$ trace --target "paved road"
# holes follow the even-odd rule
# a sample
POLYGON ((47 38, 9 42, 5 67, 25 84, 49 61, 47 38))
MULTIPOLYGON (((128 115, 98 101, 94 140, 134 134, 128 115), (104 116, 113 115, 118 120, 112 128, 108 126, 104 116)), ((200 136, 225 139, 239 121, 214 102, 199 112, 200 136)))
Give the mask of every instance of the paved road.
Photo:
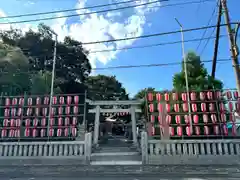
POLYGON ((0 179, 3 180, 63 180, 79 180, 77 179, 86 180, 150 180, 172 179, 181 180, 208 180, 221 179, 240 179, 240 167, 228 166, 81 166, 44 166, 41 165, 37 166, 0 166, 0 179))

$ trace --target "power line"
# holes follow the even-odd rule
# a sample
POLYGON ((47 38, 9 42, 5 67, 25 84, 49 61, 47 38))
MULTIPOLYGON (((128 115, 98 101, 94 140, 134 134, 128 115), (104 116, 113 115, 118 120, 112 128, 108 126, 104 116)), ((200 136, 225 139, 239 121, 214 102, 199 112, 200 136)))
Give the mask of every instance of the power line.
MULTIPOLYGON (((55 17, 50 17, 34 19, 26 20, 17 21, 5 22, 0 23, 0 25, 9 24, 16 24, 32 22, 42 21, 49 20, 64 18, 79 16, 86 15, 94 14, 99 13, 109 12, 114 11, 126 9, 138 7, 152 4, 161 2, 166 0, 155 0, 157 1, 153 1, 141 4, 134 5, 130 6, 122 7, 111 9, 97 11, 84 13, 80 14, 76 14, 66 15, 55 17)), ((199 1, 191 1, 189 2, 177 3, 164 5, 152 7, 148 7, 150 8, 154 8, 159 7, 161 8, 164 7, 168 7, 181 5, 194 4, 201 2, 199 1)), ((212 0, 205 0, 208 1, 214 1, 212 0)))
MULTIPOLYGON (((151 37, 167 35, 179 33, 182 31, 180 30, 176 30, 178 31, 172 31, 160 33, 151 34, 139 36, 125 38, 113 39, 111 40, 97 41, 82 43, 82 45, 96 44, 103 43, 108 43, 112 42, 128 40, 137 39, 147 38, 151 37)), ((207 29, 216 27, 216 25, 212 25, 210 26, 204 26, 195 28, 185 29, 181 32, 199 31, 197 30, 200 30, 207 29)), ((232 22, 234 23, 229 23, 232 24, 237 24, 240 22, 232 22)), ((222 24, 219 26, 225 26, 228 24, 222 24)))
MULTIPOLYGON (((168 66, 181 65, 182 63, 182 61, 178 62, 166 63, 151 64, 139 65, 133 65, 117 66, 107 67, 103 68, 105 67, 101 68, 92 68, 92 70, 102 70, 117 69, 122 69, 137 68, 142 68, 157 67, 168 66)), ((218 62, 222 62, 231 61, 231 59, 229 58, 225 58, 223 59, 219 59, 218 62)), ((206 63, 210 63, 213 61, 211 60, 205 60, 200 62, 206 63)))
MULTIPOLYGON (((211 23, 213 19, 214 15, 216 12, 217 7, 216 9, 216 7, 218 6, 214 6, 214 8, 211 15, 209 20, 208 21, 207 25, 208 27, 211 23)), ((208 29, 205 29, 202 35, 202 38, 204 38, 208 29)), ((200 46, 202 41, 200 41, 196 49, 197 52, 200 46)))
MULTIPOLYGON (((211 38, 208 38, 200 54, 200 57, 202 55, 206 48, 211 38)), ((215 31, 216 27, 215 27, 211 33, 209 37, 213 37, 212 36, 215 31)))

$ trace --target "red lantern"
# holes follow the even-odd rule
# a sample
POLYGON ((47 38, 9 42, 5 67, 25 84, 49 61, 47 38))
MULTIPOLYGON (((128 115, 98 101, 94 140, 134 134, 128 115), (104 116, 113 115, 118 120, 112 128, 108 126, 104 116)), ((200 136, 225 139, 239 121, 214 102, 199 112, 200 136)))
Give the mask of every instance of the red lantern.
POLYGON ((162 118, 159 114, 158 119, 158 121, 161 126, 162 123, 162 118))
POLYGON ((177 127, 177 132, 178 136, 182 136, 182 127, 180 126, 177 127))
POLYGON ((201 101, 205 100, 205 93, 204 92, 200 92, 200 100, 203 100, 201 101))
POLYGON ((38 116, 39 116, 40 112, 40 108, 35 108, 35 115, 38 116))
POLYGON ((229 112, 230 110, 232 113, 233 109, 233 103, 231 102, 228 103, 229 108, 229 112))
POLYGON ((23 112, 22 108, 18 108, 17 115, 17 116, 21 116, 22 114, 22 110, 23 112))
POLYGON ((53 105, 56 105, 57 103, 57 97, 55 95, 52 100, 53 105))
POLYGON ((187 100, 187 94, 186 93, 182 93, 182 100, 185 101, 187 100))
POLYGON ((70 120, 69 117, 65 117, 65 123, 64 121, 65 126, 68 126, 70 124, 70 120))
POLYGON ((49 125, 52 126, 54 125, 55 121, 55 119, 54 118, 50 118, 50 120, 49 125))
POLYGON ((16 137, 20 137, 20 129, 16 129, 14 133, 15 138, 16 137))
POLYGON ((36 117, 33 121, 33 126, 36 127, 38 126, 38 119, 36 117))
POLYGON ((42 98, 38 97, 36 99, 36 105, 40 105, 41 103, 41 99, 42 98))
POLYGON ((208 126, 204 126, 204 133, 205 135, 209 135, 209 127, 208 126))
POLYGON ((70 105, 72 101, 72 97, 71 96, 67 96, 67 104, 70 105))
POLYGON ((70 106, 67 106, 65 110, 65 112, 67 115, 70 114, 70 106))
POLYGON ((215 114, 211 114, 211 119, 213 124, 215 124, 217 122, 217 118, 215 114))
POLYGON ((200 135, 200 127, 199 126, 195 126, 195 133, 196 135, 200 135))
POLYGON ((233 92, 234 98, 236 101, 239 97, 238 91, 235 91, 233 92))
POLYGON ((7 135, 7 130, 6 129, 2 129, 1 133, 1 137, 6 137, 7 135))
POLYGON ((63 120, 60 116, 58 119, 58 126, 62 126, 63 124, 63 120))
POLYGON ((54 130, 55 129, 51 128, 49 130, 49 135, 51 138, 54 134, 54 130))
POLYGON ((232 99, 232 95, 231 91, 227 91, 226 93, 227 97, 228 100, 232 99))
MULTIPOLYGON (((161 95, 162 94, 158 93, 156 94, 156 98, 158 102, 161 101, 161 95)), ((151 101, 152 101, 152 100, 151 99, 151 101)))
POLYGON ((50 113, 51 116, 54 116, 56 111, 57 110, 53 107, 52 106, 50 113))
POLYGON ((58 114, 61 115, 62 115, 63 111, 63 107, 59 107, 58 110, 58 114))
POLYGON ((64 136, 67 137, 69 133, 69 132, 68 128, 65 128, 64 131, 64 136))
POLYGON ((44 105, 48 105, 49 103, 49 97, 44 97, 44 105))
POLYGON ((18 103, 17 98, 13 98, 12 103, 12 105, 17 105, 18 103))
POLYGON ((18 105, 19 103, 19 106, 23 106, 24 104, 24 98, 20 98, 19 101, 18 105))
POLYGON ((40 132, 40 136, 43 137, 45 136, 46 132, 46 130, 45 129, 41 129, 40 132))
POLYGON ((77 134, 77 129, 75 128, 70 129, 72 130, 72 135, 74 138, 77 134))
POLYGON ((194 124, 198 124, 199 123, 199 119, 198 115, 194 115, 193 118, 194 124))
POLYGON ((216 125, 214 127, 214 134, 217 135, 219 134, 219 127, 220 126, 216 125))
POLYGON ((78 106, 74 106, 73 110, 74 112, 74 114, 78 114, 78 106))
POLYGON ((230 121, 232 122, 236 122, 236 118, 234 114, 235 113, 230 113, 229 116, 230 121))
POLYGON ((63 105, 64 103, 64 97, 62 95, 59 99, 60 104, 63 105))
POLYGON ((202 112, 206 112, 206 103, 201 103, 201 110, 202 112))
POLYGON ((186 126, 186 134, 189 136, 193 135, 192 134, 190 126, 186 126))
POLYGON ((12 119, 10 121, 10 126, 13 127, 15 126, 15 121, 16 120, 12 119))
POLYGON ((175 112, 179 112, 179 104, 174 104, 174 110, 175 112))
POLYGON ((210 103, 209 105, 209 109, 212 113, 215 109, 214 104, 212 103, 210 103))
POLYGON ((186 124, 189 124, 190 123, 190 119, 189 115, 184 115, 184 119, 186 124))
POLYGON ((9 122, 8 119, 4 119, 3 123, 3 127, 7 127, 9 122))
POLYGON ((169 128, 170 136, 174 136, 175 135, 174 128, 170 126, 169 128))
POLYGON ((5 117, 9 117, 10 113, 10 109, 5 109, 4 111, 4 115, 5 117))
POLYGON ((203 121, 206 125, 208 122, 208 115, 207 114, 203 114, 203 121))
POLYGON ((153 101, 153 93, 148 93, 148 101, 151 101, 149 102, 153 101))
POLYGON ((47 108, 43 108, 42 111, 42 113, 45 117, 47 115, 47 111, 48 109, 47 108))
POLYGON ((172 119, 171 115, 167 115, 166 118, 166 122, 169 124, 171 124, 172 119))
POLYGON ((228 135, 228 130, 226 124, 224 124, 223 127, 223 131, 224 135, 228 135))
MULTIPOLYGON (((158 103, 158 110, 159 112, 163 112, 163 105, 160 103, 158 103)), ((154 109, 153 104, 151 108, 150 106, 151 110, 150 112, 151 112, 155 111, 152 109, 154 109)))
POLYGON ((11 104, 10 99, 11 98, 6 98, 5 101, 5 106, 9 106, 11 104))
POLYGON ((154 112, 154 105, 153 104, 149 104, 149 110, 150 112, 154 112))
POLYGON ((16 124, 15 122, 16 126, 16 127, 20 127, 21 125, 21 120, 20 119, 16 119, 16 124))
POLYGON ((213 92, 212 91, 208 91, 207 94, 207 98, 210 100, 214 99, 213 98, 213 92))
POLYGON ((177 124, 181 124, 181 116, 180 115, 176 115, 175 117, 175 121, 177 124))
POLYGON ((194 102, 194 104, 192 104, 192 110, 193 112, 197 112, 197 106, 194 102))
POLYGON ((31 120, 30 119, 26 119, 25 122, 25 126, 28 127, 30 126, 30 122, 31 120))
POLYGON ((16 108, 12 108, 11 111, 12 118, 13 117, 17 116, 16 115, 16 111, 17 112, 16 108))
POLYGON ((60 137, 62 133, 62 129, 58 129, 57 132, 57 136, 60 137))
POLYGON ((9 132, 9 137, 14 137, 14 130, 12 128, 9 132))
POLYGON ((235 108, 237 112, 240 112, 240 102, 236 102, 235 104, 235 108))
POLYGON ((74 96, 74 103, 77 104, 79 103, 79 96, 74 96))
POLYGON ((46 118, 42 118, 41 122, 41 126, 45 127, 46 125, 46 118))
POLYGON ((169 94, 167 93, 164 94, 165 100, 165 101, 169 101, 169 94))
POLYGON ((166 104, 166 111, 168 112, 172 111, 171 110, 170 104, 166 104))
POLYGON ((72 122, 72 126, 76 126, 77 124, 77 117, 73 117, 72 122))
POLYGON ((221 120, 222 122, 226 122, 226 114, 222 113, 220 114, 221 120))
POLYGON ((172 93, 172 99, 175 101, 179 100, 178 99, 178 93, 172 93))
POLYGON ((31 106, 33 102, 32 98, 28 98, 27 102, 28 106, 31 106))
POLYGON ((26 128, 24 132, 25 137, 29 137, 30 135, 30 129, 28 128, 26 128))
POLYGON ((37 130, 35 129, 33 129, 32 134, 33 137, 36 137, 37 135, 37 130))
POLYGON ((223 112, 225 111, 225 107, 224 103, 220 103, 219 108, 220 106, 220 111, 223 112))
POLYGON ((155 116, 154 115, 150 115, 150 122, 153 123, 155 122, 155 116))
POLYGON ((187 103, 183 103, 182 105, 183 107, 183 111, 186 112, 188 111, 188 104, 187 103))
POLYGON ((27 116, 31 116, 32 114, 32 108, 27 108, 27 113, 26 111, 27 116))
POLYGON ((196 93, 194 92, 193 91, 190 95, 192 101, 195 101, 196 99, 196 93))

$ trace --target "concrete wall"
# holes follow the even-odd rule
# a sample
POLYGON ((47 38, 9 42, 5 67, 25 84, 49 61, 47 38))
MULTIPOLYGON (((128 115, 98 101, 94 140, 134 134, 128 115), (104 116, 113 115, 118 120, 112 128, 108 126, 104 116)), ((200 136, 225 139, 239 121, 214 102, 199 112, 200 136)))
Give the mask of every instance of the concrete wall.
POLYGON ((143 163, 147 164, 166 165, 181 165, 179 164, 192 165, 235 165, 233 164, 240 165, 240 140, 180 140, 147 140, 147 132, 142 132, 142 138, 141 142, 143 163))

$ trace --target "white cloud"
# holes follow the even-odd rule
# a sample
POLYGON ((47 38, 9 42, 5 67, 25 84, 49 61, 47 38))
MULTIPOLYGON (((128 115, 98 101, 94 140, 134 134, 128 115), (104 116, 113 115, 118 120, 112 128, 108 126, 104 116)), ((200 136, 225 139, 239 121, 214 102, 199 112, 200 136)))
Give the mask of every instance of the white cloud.
MULTIPOLYGON (((99 14, 83 15, 79 16, 79 21, 71 24, 67 24, 67 19, 65 18, 58 19, 54 21, 49 24, 56 33, 58 33, 59 40, 62 41, 64 37, 68 35, 79 41, 83 42, 101 41, 122 38, 126 38, 143 35, 143 27, 146 23, 146 15, 151 12, 157 10, 160 4, 152 4, 147 6, 142 6, 131 9, 130 15, 124 11, 118 12, 120 11, 109 12, 105 14, 99 14), (117 15, 121 21, 116 22, 114 19, 117 15), (154 6, 156 8, 151 8, 154 6)), ((131 39, 133 40, 128 40, 109 43, 103 43, 87 45, 86 44, 85 48, 91 51, 102 50, 108 50, 116 48, 123 48, 132 45, 137 39, 131 39)), ((96 67, 96 63, 99 62, 106 64, 117 57, 115 56, 121 51, 111 51, 109 52, 103 52, 93 53, 89 54, 89 58, 91 63, 93 67, 96 67)), ((87 0, 78 0, 78 3, 76 4, 76 8, 84 8, 86 4, 87 0)), ((83 10, 77 10, 76 12, 79 14, 91 12, 88 8, 83 10)), ((142 0, 134 3, 139 4, 153 1, 155 0, 142 0)), ((4 30, 11 27, 8 25, 0 25, 0 29, 4 30)), ((21 25, 21 29, 27 29, 32 25, 26 24, 25 25, 21 25)), ((2 11, 0 11, 0 16, 6 16, 6 14, 2 11)), ((65 14, 57 14, 57 16, 61 16, 65 14)))

